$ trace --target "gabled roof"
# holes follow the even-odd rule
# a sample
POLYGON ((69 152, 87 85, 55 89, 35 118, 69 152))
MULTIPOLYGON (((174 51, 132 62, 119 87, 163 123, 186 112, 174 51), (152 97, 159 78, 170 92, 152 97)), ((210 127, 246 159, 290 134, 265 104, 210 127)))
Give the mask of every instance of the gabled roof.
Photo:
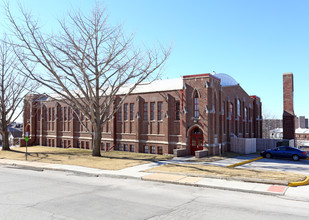
POLYGON ((11 133, 14 138, 18 137, 22 137, 22 131, 18 129, 11 127, 8 128, 9 133, 11 133))

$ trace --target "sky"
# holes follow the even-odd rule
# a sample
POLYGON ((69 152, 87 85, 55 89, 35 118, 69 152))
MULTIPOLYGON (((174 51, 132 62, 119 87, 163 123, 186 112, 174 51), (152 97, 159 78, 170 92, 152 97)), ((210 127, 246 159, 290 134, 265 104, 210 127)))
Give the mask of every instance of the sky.
MULTIPOLYGON (((172 53, 166 64, 163 78, 176 78, 187 75, 216 72, 229 74, 238 82, 249 95, 256 95, 260 97, 263 105, 264 118, 282 118, 283 108, 283 73, 294 72, 294 111, 296 115, 309 117, 308 85, 309 79, 309 1, 305 0, 197 0, 186 1, 182 0, 106 0, 101 2, 106 8, 109 18, 109 23, 113 25, 123 24, 126 34, 135 33, 135 45, 143 47, 151 47, 161 44, 167 47, 173 46, 172 53)), ((18 0, 26 9, 31 10, 34 16, 38 17, 42 27, 48 30, 57 30, 57 19, 65 18, 69 10, 79 9, 86 14, 90 12, 96 1, 90 0, 18 0)), ((16 1, 12 0, 10 2, 13 12, 17 11, 16 1)), ((5 23, 5 16, 2 12, 1 25, 5 23)), ((1 28, 0 32, 5 32, 5 29, 1 28)))

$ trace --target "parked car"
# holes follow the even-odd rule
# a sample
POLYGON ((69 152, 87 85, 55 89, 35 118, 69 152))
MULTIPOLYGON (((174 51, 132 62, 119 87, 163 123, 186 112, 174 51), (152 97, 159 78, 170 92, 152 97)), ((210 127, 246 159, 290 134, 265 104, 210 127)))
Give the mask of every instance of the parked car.
POLYGON ((304 159, 308 157, 307 152, 293 147, 285 146, 281 146, 273 149, 268 149, 260 153, 261 156, 268 158, 276 157, 277 158, 291 158, 295 161, 299 160, 300 159, 304 159))

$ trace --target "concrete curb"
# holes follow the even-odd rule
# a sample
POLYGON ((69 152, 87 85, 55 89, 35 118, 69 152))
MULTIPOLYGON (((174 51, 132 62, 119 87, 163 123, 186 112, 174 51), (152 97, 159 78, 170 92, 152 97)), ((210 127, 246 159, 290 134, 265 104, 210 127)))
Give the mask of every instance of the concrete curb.
POLYGON ((192 186, 197 187, 210 188, 224 190, 236 191, 250 193, 258 194, 271 195, 284 195, 286 190, 283 193, 264 191, 259 191, 247 189, 238 188, 221 186, 212 185, 199 183, 193 183, 173 181, 156 179, 149 180, 143 177, 139 177, 122 174, 112 174, 104 173, 96 172, 98 173, 92 172, 87 172, 70 169, 64 168, 58 168, 48 167, 36 165, 30 166, 32 165, 25 165, 13 163, 6 163, 0 162, 0 164, 10 166, 13 168, 25 169, 37 171, 42 171, 47 170, 56 171, 67 172, 79 175, 83 175, 87 176, 98 177, 120 178, 127 179, 140 179, 138 180, 157 182, 173 184, 180 185, 192 186))
POLYGON ((232 168, 238 166, 240 166, 244 164, 252 162, 258 160, 262 159, 264 157, 257 157, 259 158, 255 158, 250 160, 243 161, 235 164, 232 164, 225 167, 227 167, 232 168))
POLYGON ((304 181, 296 182, 290 182, 289 185, 291 187, 299 186, 308 185, 309 183, 309 176, 306 176, 306 179, 304 181))
MULTIPOLYGON (((288 186, 292 187, 299 186, 308 185, 309 183, 309 176, 306 176, 305 180, 297 182, 292 182, 288 183, 288 186)), ((235 164, 232 164, 225 167, 227 167, 232 168, 238 166, 258 160, 263 159, 263 157, 257 157, 259 158, 255 158, 250 160, 243 161, 235 164)))
POLYGON ((152 171, 150 170, 146 172, 149 173, 155 173, 172 174, 181 175, 189 177, 199 177, 203 178, 220 179, 229 180, 233 180, 241 182, 255 183, 264 184, 279 185, 286 186, 290 185, 288 181, 276 180, 268 180, 252 178, 236 177, 223 177, 212 175, 205 175, 191 174, 178 172, 174 172, 156 171, 152 171))
POLYGON ((285 195, 285 193, 288 187, 287 186, 283 192, 259 191, 258 191, 246 189, 234 188, 221 186, 211 185, 207 185, 199 183, 183 183, 175 181, 163 180, 158 180, 154 179, 150 180, 148 179, 144 179, 142 176, 141 180, 146 181, 163 183, 170 184, 182 185, 189 186, 199 187, 215 189, 221 190, 225 190, 239 192, 250 193, 264 195, 279 196, 277 195, 281 196, 285 195))
POLYGON ((82 176, 97 177, 107 177, 114 178, 133 179, 142 179, 141 177, 137 177, 125 175, 117 174, 108 174, 96 173, 92 173, 80 171, 69 169, 61 168, 57 168, 43 167, 37 166, 23 165, 12 163, 2 163, 0 162, 1 165, 5 165, 8 167, 18 169, 24 169, 28 170, 39 171, 41 172, 45 170, 53 171, 66 172, 71 173, 82 176))

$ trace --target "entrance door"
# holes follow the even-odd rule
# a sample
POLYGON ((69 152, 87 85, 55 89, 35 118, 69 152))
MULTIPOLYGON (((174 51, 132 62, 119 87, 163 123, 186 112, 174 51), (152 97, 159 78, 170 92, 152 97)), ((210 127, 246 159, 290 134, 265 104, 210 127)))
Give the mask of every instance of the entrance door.
POLYGON ((194 155, 195 155, 195 151, 202 150, 203 150, 203 133, 200 129, 196 127, 197 128, 195 128, 191 131, 190 138, 190 144, 191 154, 194 155))

